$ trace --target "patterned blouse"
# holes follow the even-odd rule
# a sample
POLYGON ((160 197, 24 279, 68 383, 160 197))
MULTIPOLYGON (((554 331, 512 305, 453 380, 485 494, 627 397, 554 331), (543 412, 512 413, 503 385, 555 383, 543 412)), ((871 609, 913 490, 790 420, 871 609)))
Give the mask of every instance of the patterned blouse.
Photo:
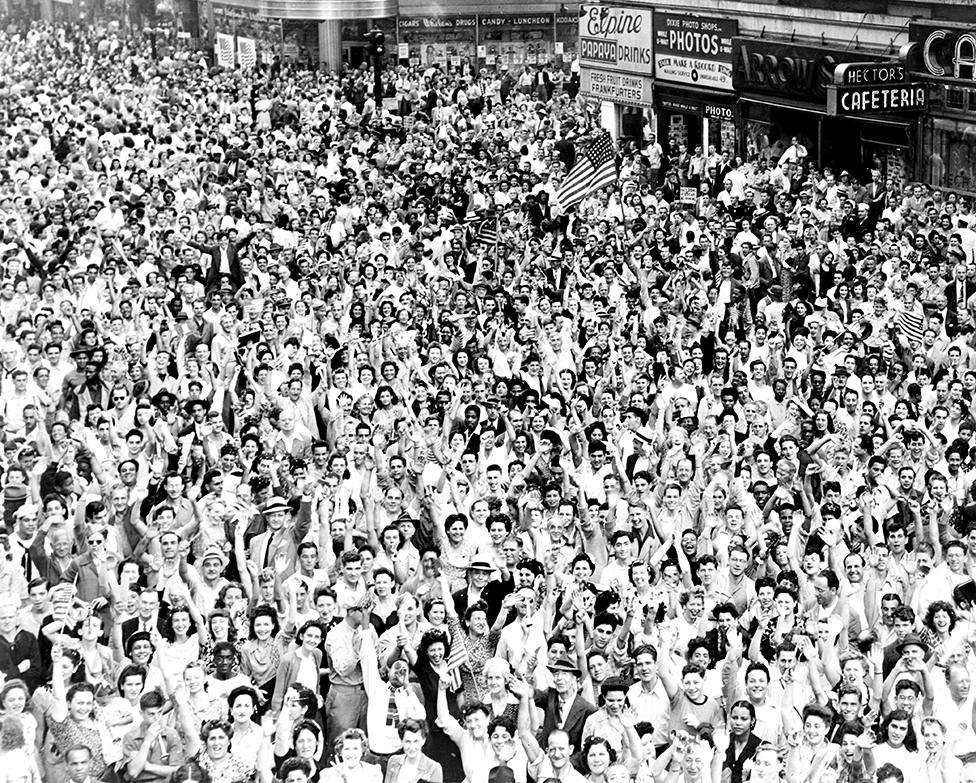
POLYGON ((248 764, 233 753, 229 753, 218 761, 212 760, 205 750, 201 750, 195 760, 205 770, 210 774, 211 783, 242 783, 253 780, 256 771, 253 766, 248 764))

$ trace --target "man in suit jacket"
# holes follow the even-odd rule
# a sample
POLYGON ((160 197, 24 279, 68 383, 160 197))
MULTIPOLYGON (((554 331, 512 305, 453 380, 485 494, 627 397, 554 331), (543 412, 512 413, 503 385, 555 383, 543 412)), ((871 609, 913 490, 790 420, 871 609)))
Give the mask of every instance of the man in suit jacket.
POLYGON ((401 770, 406 766, 411 772, 408 779, 433 783, 443 783, 443 772, 440 764, 422 753, 428 732, 425 721, 421 720, 408 719, 400 722, 398 730, 405 752, 393 755, 387 760, 385 783, 398 783, 401 770))
POLYGON ((467 570, 468 586, 452 594, 458 615, 463 617, 469 606, 479 600, 484 601, 488 607, 487 615, 489 623, 493 623, 499 614, 504 597, 514 589, 514 581, 511 575, 505 580, 491 580, 490 578, 495 569, 493 564, 484 556, 477 554, 472 557, 467 570))
POLYGON ((240 268, 239 255, 244 248, 252 241, 255 235, 253 232, 242 238, 232 243, 227 232, 223 231, 218 234, 218 240, 216 245, 207 246, 189 240, 187 244, 210 257, 209 267, 206 273, 205 288, 208 292, 215 288, 224 280, 228 280, 235 290, 243 284, 243 275, 240 268))
POLYGON ((160 601, 158 592, 154 589, 146 588, 141 591, 139 596, 136 616, 121 623, 121 636, 122 650, 126 649, 130 637, 137 632, 142 631, 150 633, 154 627, 162 634, 168 614, 168 606, 160 601))
POLYGON ((964 261, 958 260, 953 269, 952 280, 943 288, 947 306, 946 321, 946 328, 949 335, 954 336, 958 331, 958 326, 967 319, 966 308, 969 300, 976 292, 976 281, 971 280, 966 274, 967 269, 964 261))
POLYGON ((287 565, 280 575, 283 580, 295 572, 298 546, 304 539, 310 529, 312 499, 303 495, 299 512, 293 524, 285 524, 292 519, 291 505, 282 498, 272 498, 263 510, 263 515, 268 528, 252 538, 249 545, 249 555, 252 562, 256 563, 258 568, 274 567, 275 560, 279 554, 287 559, 287 565))
POLYGON ((546 747, 549 735, 556 729, 562 730, 569 736, 571 745, 578 751, 582 745, 582 736, 585 720, 598 709, 579 694, 579 682, 582 672, 567 656, 548 666, 553 678, 554 687, 535 693, 535 705, 544 710, 545 716, 539 735, 540 746, 546 747))
POLYGON ((872 223, 876 223, 881 217, 886 203, 888 199, 888 191, 882 177, 880 170, 874 169, 871 171, 872 183, 866 187, 863 198, 869 207, 869 216, 872 223))

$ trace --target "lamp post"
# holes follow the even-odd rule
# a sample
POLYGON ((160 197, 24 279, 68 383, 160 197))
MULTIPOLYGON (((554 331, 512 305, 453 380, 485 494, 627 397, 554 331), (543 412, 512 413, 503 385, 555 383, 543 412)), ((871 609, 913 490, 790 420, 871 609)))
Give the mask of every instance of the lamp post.
POLYGON ((376 105, 376 116, 380 116, 383 101, 382 66, 383 57, 385 53, 385 34, 378 27, 373 27, 365 36, 367 43, 367 52, 370 58, 373 70, 374 80, 373 92, 376 105))

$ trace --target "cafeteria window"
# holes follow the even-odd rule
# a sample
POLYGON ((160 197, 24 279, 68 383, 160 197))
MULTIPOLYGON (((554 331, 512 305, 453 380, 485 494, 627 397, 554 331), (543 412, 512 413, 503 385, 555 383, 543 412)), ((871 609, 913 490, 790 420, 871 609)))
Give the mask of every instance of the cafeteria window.
POLYGON ((928 183, 934 187, 976 193, 976 125, 969 122, 938 118, 933 118, 928 125, 927 154, 925 160, 925 172, 928 183))

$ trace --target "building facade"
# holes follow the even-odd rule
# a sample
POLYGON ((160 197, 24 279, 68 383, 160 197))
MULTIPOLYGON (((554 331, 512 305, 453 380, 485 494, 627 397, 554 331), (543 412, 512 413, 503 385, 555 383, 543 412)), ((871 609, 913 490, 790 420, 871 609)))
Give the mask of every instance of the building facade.
MULTIPOLYGON (((264 61, 275 56, 334 69, 363 60, 365 32, 376 24, 386 33, 388 57, 406 65, 441 67, 460 71, 561 69, 579 83, 579 92, 615 134, 644 142, 652 132, 667 149, 670 142, 740 155, 777 159, 795 138, 819 164, 833 163, 862 177, 873 167, 894 178, 915 178, 936 186, 976 194, 976 26, 971 0, 757 0, 699 0, 692 12, 682 0, 618 0, 549 4, 461 0, 449 7, 425 0, 157 0, 156 7, 172 6, 181 34, 209 39, 211 23, 226 47, 228 35, 264 61), (899 66, 900 90, 855 91, 851 85, 836 84, 839 66, 899 66), (909 90, 913 101, 887 101, 909 90), (839 93, 852 96, 853 104, 831 99, 839 93)), ((154 0, 128 0, 129 8, 138 9, 154 0)))

